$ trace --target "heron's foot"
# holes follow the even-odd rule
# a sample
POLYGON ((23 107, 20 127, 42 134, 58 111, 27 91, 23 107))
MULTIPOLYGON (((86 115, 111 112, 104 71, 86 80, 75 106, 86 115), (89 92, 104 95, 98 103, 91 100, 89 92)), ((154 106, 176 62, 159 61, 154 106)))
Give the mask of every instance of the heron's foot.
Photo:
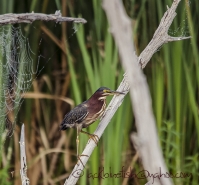
POLYGON ((77 164, 78 166, 80 162, 84 168, 85 168, 85 167, 81 159, 81 157, 90 157, 88 155, 80 154, 82 155, 78 155, 77 158, 77 164))
POLYGON ((82 130, 81 131, 81 132, 88 135, 90 139, 92 139, 96 144, 97 145, 98 145, 97 142, 98 144, 99 138, 97 135, 93 134, 91 134, 82 130))
POLYGON ((99 137, 97 135, 93 134, 89 134, 89 136, 88 134, 89 138, 93 140, 98 147, 98 145, 99 137))

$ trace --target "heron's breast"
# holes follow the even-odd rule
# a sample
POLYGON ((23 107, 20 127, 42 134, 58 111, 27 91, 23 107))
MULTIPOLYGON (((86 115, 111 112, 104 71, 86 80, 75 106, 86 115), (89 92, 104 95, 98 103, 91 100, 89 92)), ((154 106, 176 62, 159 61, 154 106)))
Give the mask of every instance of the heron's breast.
POLYGON ((96 104, 92 106, 89 107, 89 113, 83 124, 84 129, 86 127, 87 127, 98 119, 104 114, 106 107, 106 102, 104 99, 103 101, 99 101, 98 104, 96 104))

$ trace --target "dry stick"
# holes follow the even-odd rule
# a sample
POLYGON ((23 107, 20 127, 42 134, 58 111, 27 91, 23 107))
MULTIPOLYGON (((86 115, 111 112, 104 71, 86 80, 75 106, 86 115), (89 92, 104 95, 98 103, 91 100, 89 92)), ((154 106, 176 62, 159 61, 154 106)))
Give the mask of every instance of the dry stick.
POLYGON ((27 176, 27 168, 26 159, 25 146, 24 125, 23 123, 21 130, 21 132, 20 143, 19 141, 20 145, 20 156, 21 166, 20 173, 21 177, 22 185, 29 185, 29 178, 27 176))
POLYGON ((81 18, 63 17, 59 9, 55 12, 55 14, 45 15, 47 14, 37 13, 33 13, 35 12, 30 13, 14 14, 10 13, 8 14, 0 15, 0 25, 10 24, 23 23, 31 23, 37 20, 46 21, 55 21, 56 23, 65 22, 83 23, 84 25, 87 21, 85 19, 81 18))
MULTIPOLYGON (((191 37, 179 37, 175 38, 168 36, 167 32, 173 20, 176 15, 175 11, 180 1, 181 0, 175 0, 170 8, 168 8, 163 17, 158 28, 155 33, 153 38, 149 44, 146 48, 141 54, 139 58, 133 53, 134 49, 131 36, 132 33, 130 20, 127 17, 122 6, 120 1, 108 0, 110 1, 104 1, 104 7, 111 24, 111 31, 112 31, 119 49, 120 56, 122 60, 125 69, 131 69, 129 73, 128 70, 129 78, 125 75, 120 85, 117 90, 120 91, 126 91, 126 95, 129 90, 129 82, 132 88, 131 93, 131 97, 133 100, 133 108, 136 120, 136 124, 138 132, 136 138, 134 134, 133 139, 141 156, 143 166, 150 170, 150 173, 156 172, 155 173, 159 172, 159 168, 160 166, 162 171, 166 172, 166 168, 159 145, 155 123, 154 117, 152 112, 151 103, 151 99, 149 94, 149 90, 144 76, 136 63, 140 63, 141 67, 144 68, 152 56, 158 49, 163 43, 190 38, 191 37), (113 24, 120 26, 115 29, 113 28, 113 24), (122 32, 118 35, 120 28, 122 29, 122 32), (127 67, 130 65, 132 67, 127 67)), ((106 115, 103 118, 99 124, 94 134, 98 135, 99 139, 101 137, 105 129, 118 108, 121 104, 125 96, 121 95, 113 97, 107 109, 106 115)), ((80 164, 75 166, 73 170, 68 179, 66 179, 65 184, 70 185, 76 184, 78 180, 83 174, 83 166, 80 164)), ((85 165, 96 146, 92 139, 86 146, 83 152, 84 155, 88 155, 89 157, 82 157, 81 159, 84 165, 85 165)), ((170 180, 165 178, 161 178, 156 184, 173 184, 170 180)))
POLYGON ((173 20, 177 14, 175 11, 178 5, 181 0, 174 0, 172 5, 170 9, 167 5, 167 10, 164 14, 158 27, 155 32, 151 41, 150 42, 140 55, 139 58, 139 64, 140 64, 143 69, 156 51, 165 43, 167 43, 172 41, 176 41, 192 38, 190 37, 172 37, 168 35, 168 31, 173 21, 173 20))

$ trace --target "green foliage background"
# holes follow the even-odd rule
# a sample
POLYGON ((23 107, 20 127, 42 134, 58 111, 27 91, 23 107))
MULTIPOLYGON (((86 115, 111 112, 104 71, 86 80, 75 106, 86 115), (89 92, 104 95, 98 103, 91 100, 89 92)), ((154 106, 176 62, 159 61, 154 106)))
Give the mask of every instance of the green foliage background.
MULTIPOLYGON (((14 135, 6 140, 0 161, 1 166, 0 173, 0 184, 20 184, 19 163, 19 135, 21 122, 25 123, 28 167, 28 174, 31 184, 63 184, 64 180, 71 172, 76 162, 75 154, 76 150, 76 131, 71 129, 65 132, 58 132, 59 124, 67 112, 71 109, 71 105, 56 98, 59 97, 68 97, 76 105, 87 99, 99 86, 106 86, 115 90, 123 77, 123 72, 115 43, 108 29, 108 22, 99 0, 84 1, 70 0, 46 0, 42 1, 36 0, 29 1, 23 0, 1 0, 0 14, 33 12, 52 14, 57 10, 61 10, 63 16, 84 17, 88 23, 84 25, 46 23, 38 21, 30 25, 22 24, 24 33, 28 38, 32 49, 35 53, 35 67, 39 55, 42 55, 39 68, 44 68, 33 83, 31 90, 34 94, 31 99, 25 98, 18 115, 14 135), (52 99, 39 98, 39 93, 52 94, 52 99), (15 170, 14 177, 10 174, 15 170), (4 157, 6 163, 1 162, 4 157)), ((153 57, 144 70, 150 89, 160 142, 165 160, 170 173, 174 174, 178 172, 192 173, 192 178, 183 178, 173 179, 175 184, 199 184, 199 118, 198 114, 199 90, 199 36, 198 22, 199 10, 199 1, 182 1, 177 9, 177 15, 169 31, 170 36, 192 36, 191 40, 186 40, 165 44, 153 57)), ((88 178, 88 174, 94 174, 100 171, 99 167, 104 168, 104 172, 118 173, 124 165, 125 170, 130 166, 135 174, 143 169, 142 165, 130 140, 130 135, 135 129, 129 96, 127 96, 109 125, 88 163, 83 176, 79 179, 78 184, 106 185, 115 184, 144 184, 145 180, 136 179, 108 178, 88 178)), ((152 37, 166 9, 166 5, 171 6, 172 1, 146 0, 139 1, 135 0, 123 0, 124 5, 128 14, 131 18, 134 31, 134 41, 138 55, 143 50, 152 37)), ((84 148, 88 140, 87 136, 81 136, 80 151, 84 148)), ((96 123, 89 127, 88 131, 93 133, 97 125, 96 123)))

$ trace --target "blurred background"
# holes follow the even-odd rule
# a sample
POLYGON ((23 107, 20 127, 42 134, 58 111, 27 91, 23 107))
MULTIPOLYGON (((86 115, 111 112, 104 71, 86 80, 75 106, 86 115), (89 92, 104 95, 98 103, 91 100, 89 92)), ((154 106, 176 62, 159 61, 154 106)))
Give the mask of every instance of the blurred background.
MULTIPOLYGON (((32 185, 63 184, 76 163, 76 130, 70 129, 64 132, 59 131, 59 125, 67 112, 76 105, 87 99, 102 85, 116 90, 123 77, 124 72, 121 66, 118 52, 113 39, 108 29, 109 27, 106 16, 101 6, 102 2, 94 0, 89 1, 67 0, 17 0, 1 0, 0 14, 11 13, 23 13, 30 12, 50 14, 54 14, 56 10, 61 10, 62 16, 86 18, 87 24, 82 24, 45 22, 37 21, 32 24, 14 25, 19 27, 29 46, 29 51, 34 52, 30 55, 33 60, 33 67, 36 72, 32 72, 34 79, 30 88, 22 89, 23 95, 18 111, 12 111, 8 117, 14 124, 14 132, 1 141, 2 146, 0 160, 0 185, 20 185, 20 161, 19 144, 21 124, 25 123, 26 150, 28 169, 28 176, 32 185)), ((199 184, 199 178, 199 71, 199 31, 198 27, 199 1, 185 1, 181 1, 177 9, 177 15, 169 31, 170 36, 191 36, 191 39, 166 44, 158 50, 144 70, 149 85, 160 143, 168 170, 172 174, 181 173, 192 173, 192 177, 173 178, 174 184, 199 184)), ((119 173, 122 169, 137 174, 143 170, 142 164, 130 139, 131 133, 136 131, 129 95, 127 95, 123 103, 114 116, 104 133, 87 164, 83 176, 79 179, 78 184, 107 185, 130 185, 134 184, 139 185, 146 183, 146 179, 132 178, 93 178, 88 174, 97 174, 104 168, 104 173, 119 173)), ((171 6, 173 0, 141 0, 122 0, 127 12, 132 21, 134 41, 136 49, 138 56, 151 39, 166 9, 166 5, 171 6)), ((80 154, 88 141, 88 137, 80 134, 80 154)), ((86 130, 92 134, 97 127, 98 121, 86 130)), ((24 63, 19 63, 18 69, 23 68, 24 63)), ((6 136, 1 133, 1 138, 6 136)))

